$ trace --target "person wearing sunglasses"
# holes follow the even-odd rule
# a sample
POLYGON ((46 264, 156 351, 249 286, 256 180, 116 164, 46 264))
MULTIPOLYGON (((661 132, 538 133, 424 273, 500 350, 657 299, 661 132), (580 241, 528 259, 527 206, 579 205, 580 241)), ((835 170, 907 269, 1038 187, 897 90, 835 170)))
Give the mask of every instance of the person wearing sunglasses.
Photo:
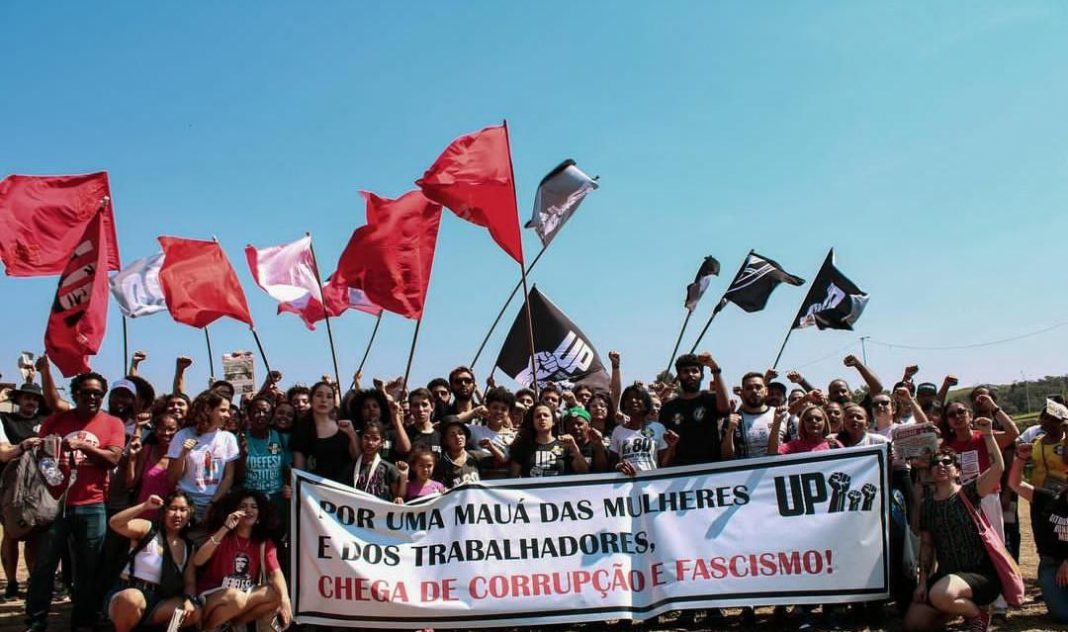
POLYGON ((923 502, 919 525, 921 541, 918 583, 904 622, 905 630, 941 630, 954 617, 963 616, 969 632, 984 632, 989 628, 990 612, 988 607, 1001 593, 1000 580, 969 510, 961 496, 965 494, 973 507, 979 505, 981 498, 988 496, 998 497, 995 493, 1004 469, 1004 461, 989 418, 976 419, 976 426, 990 465, 976 477, 966 482, 962 481, 961 455, 951 449, 943 447, 932 458, 930 469, 933 491, 923 502))
POLYGON ((38 433, 41 438, 62 437, 62 449, 58 464, 63 480, 51 490, 56 499, 65 493, 65 508, 41 538, 27 596, 26 609, 28 630, 42 631, 47 627, 49 610, 53 593, 55 572, 65 547, 69 547, 76 575, 71 630, 89 630, 96 622, 96 612, 104 595, 97 577, 100 571, 100 555, 107 527, 105 504, 108 474, 119 462, 125 442, 123 421, 101 410, 108 387, 106 379, 89 371, 75 377, 69 387, 75 401, 75 408, 54 414, 44 421, 38 433))
POLYGON ((475 378, 472 370, 464 365, 452 370, 448 377, 449 387, 454 400, 446 407, 445 414, 450 415, 464 416, 470 414, 476 406, 474 400, 476 388, 475 378))

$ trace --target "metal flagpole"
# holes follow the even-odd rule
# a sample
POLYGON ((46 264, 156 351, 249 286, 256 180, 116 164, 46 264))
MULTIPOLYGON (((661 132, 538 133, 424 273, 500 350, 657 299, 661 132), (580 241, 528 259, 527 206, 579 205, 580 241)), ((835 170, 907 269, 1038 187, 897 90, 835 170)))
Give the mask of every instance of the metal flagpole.
POLYGON ((122 314, 123 354, 123 375, 129 375, 130 359, 128 348, 128 343, 127 320, 126 316, 122 314))
POLYGON ((268 374, 271 372, 271 369, 263 348, 261 341, 255 328, 251 326, 250 330, 253 336, 265 368, 268 374))
POLYGON ((324 317, 326 326, 337 387, 340 391, 341 385, 338 364, 330 319, 326 309, 324 292, 320 274, 318 268, 317 260, 313 246, 311 242, 311 233, 306 231, 306 235, 309 239, 309 248, 315 270, 315 274, 320 293, 320 299, 324 312, 324 317))
POLYGON ((690 353, 694 353, 698 345, 707 331, 711 323, 720 310, 723 300, 729 292, 730 288, 734 281, 744 269, 749 259, 755 251, 751 249, 743 260, 741 266, 736 274, 732 279, 730 284, 722 297, 716 304, 711 315, 691 348, 690 353))
POLYGON ((414 332, 404 376, 404 389, 407 390, 408 379, 409 377, 419 333, 422 317, 417 322, 414 332))
MULTIPOLYGON (((538 371, 536 355, 534 328, 529 300, 530 294, 527 285, 527 276, 526 269, 522 261, 520 262, 521 276, 521 281, 525 297, 525 310, 528 327, 528 334, 530 354, 530 359, 532 371, 532 388, 535 393, 535 399, 538 395, 538 371)), ((506 118, 503 123, 505 132, 513 194, 515 194, 515 182, 514 167, 511 155, 510 144, 510 135, 508 131, 508 126, 506 118)), ((518 209, 518 200, 515 201, 518 209)))
POLYGON ((381 322, 383 312, 379 312, 375 322, 375 325, 372 332, 363 355, 357 369, 357 373, 361 372, 367 359, 381 322))
POLYGON ((210 337, 208 328, 207 324, 203 329, 205 337, 207 348, 209 363, 209 375, 211 380, 215 379, 213 356, 210 337))
POLYGON ((670 371, 680 345, 685 331, 692 315, 693 311, 687 310, 687 316, 686 316, 670 357, 666 371, 670 371))
MULTIPOLYGON (((469 366, 474 369, 489 339, 514 297, 523 286, 522 279, 517 282, 486 334, 469 366)), ((526 273, 530 272, 546 250, 547 246, 543 245, 539 252, 530 265, 526 267, 526 273)))

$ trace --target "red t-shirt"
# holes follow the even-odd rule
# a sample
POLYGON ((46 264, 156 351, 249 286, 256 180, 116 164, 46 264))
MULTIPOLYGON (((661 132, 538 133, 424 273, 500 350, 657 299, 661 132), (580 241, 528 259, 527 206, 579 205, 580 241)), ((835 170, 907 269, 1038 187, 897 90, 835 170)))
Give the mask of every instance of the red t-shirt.
MULTIPOLYGON (((81 420, 74 409, 54 414, 43 422, 38 433, 39 438, 56 434, 65 439, 80 439, 89 442, 92 446, 103 449, 114 448, 123 449, 125 443, 124 424, 120 419, 101 411, 87 421, 81 420)), ((91 461, 83 452, 63 449, 59 465, 64 477, 64 489, 70 479, 72 463, 77 471, 67 492, 66 506, 74 506, 103 503, 106 497, 110 467, 91 461)))
POLYGON ((230 531, 216 547, 210 559, 198 572, 197 583, 197 592, 201 593, 218 588, 235 588, 247 592, 259 585, 261 546, 265 546, 264 557, 267 576, 280 568, 274 543, 269 539, 264 542, 251 539, 245 540, 230 531))
MULTIPOLYGON (((986 471, 991 465, 983 434, 974 430, 970 438, 962 441, 955 437, 944 443, 960 455, 961 484, 965 484, 978 478, 981 473, 986 471)), ((999 492, 1000 486, 994 490, 999 492)))

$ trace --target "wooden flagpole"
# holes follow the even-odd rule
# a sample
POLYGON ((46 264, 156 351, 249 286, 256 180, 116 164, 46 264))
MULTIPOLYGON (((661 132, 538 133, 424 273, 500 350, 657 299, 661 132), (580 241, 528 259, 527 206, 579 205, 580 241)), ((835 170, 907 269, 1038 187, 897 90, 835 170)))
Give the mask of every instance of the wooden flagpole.
MULTIPOLYGON (((490 337, 517 293, 520 289, 524 287, 522 279, 515 285, 486 334, 469 366, 473 369, 476 365, 490 337)), ((547 248, 544 244, 539 252, 529 266, 526 266, 526 273, 529 274, 547 248)))
MULTIPOLYGON (((520 260, 521 280, 525 297, 524 306, 528 328, 528 335, 532 373, 532 388, 535 393, 535 399, 538 395, 538 369, 536 356, 534 328, 529 299, 530 295, 527 283, 527 274, 525 265, 520 260)), ((514 167, 511 155, 510 142, 507 120, 505 118, 503 125, 505 132, 513 194, 517 196, 515 189, 515 182, 514 167)), ((518 200, 516 196, 516 205, 518 213, 518 200)))
POLYGON ((693 313, 693 310, 687 310, 687 314, 681 328, 669 360, 666 371, 670 372, 671 369, 685 331, 693 313))
POLYGON ((404 389, 407 390, 407 386, 415 351, 419 333, 422 317, 417 322, 414 332, 407 363, 404 376, 404 389))
POLYGON ((214 364, 213 359, 213 355, 208 327, 206 324, 203 329, 205 337, 209 362, 209 377, 211 381, 215 380, 214 364))
POLYGON ((320 301, 324 311, 324 315, 335 376, 337 387, 340 393, 341 386, 340 377, 330 318, 326 307, 322 281, 318 268, 317 260, 311 240, 311 233, 306 231, 306 235, 309 239, 309 250, 311 254, 315 275, 320 292, 320 301))
POLYGON ((690 353, 694 353, 698 345, 707 331, 711 323, 715 317, 722 308, 720 306, 723 300, 726 296, 734 282, 744 269, 750 257, 754 254, 754 250, 751 249, 747 254, 742 263, 736 275, 732 278, 731 282, 721 298, 716 304, 711 315, 691 348, 690 353))

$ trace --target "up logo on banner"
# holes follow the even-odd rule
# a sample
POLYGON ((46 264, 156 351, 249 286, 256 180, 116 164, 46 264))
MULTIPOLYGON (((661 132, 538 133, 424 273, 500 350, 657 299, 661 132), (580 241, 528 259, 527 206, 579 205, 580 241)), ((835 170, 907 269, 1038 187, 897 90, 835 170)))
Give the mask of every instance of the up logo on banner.
POLYGON ((832 472, 828 478, 821 472, 806 473, 775 477, 774 482, 779 514, 785 517, 816 514, 818 506, 826 502, 827 508, 821 510, 827 513, 836 513, 846 511, 871 511, 878 494, 878 487, 871 483, 865 483, 858 489, 851 489, 852 481, 850 475, 843 472, 832 472))

